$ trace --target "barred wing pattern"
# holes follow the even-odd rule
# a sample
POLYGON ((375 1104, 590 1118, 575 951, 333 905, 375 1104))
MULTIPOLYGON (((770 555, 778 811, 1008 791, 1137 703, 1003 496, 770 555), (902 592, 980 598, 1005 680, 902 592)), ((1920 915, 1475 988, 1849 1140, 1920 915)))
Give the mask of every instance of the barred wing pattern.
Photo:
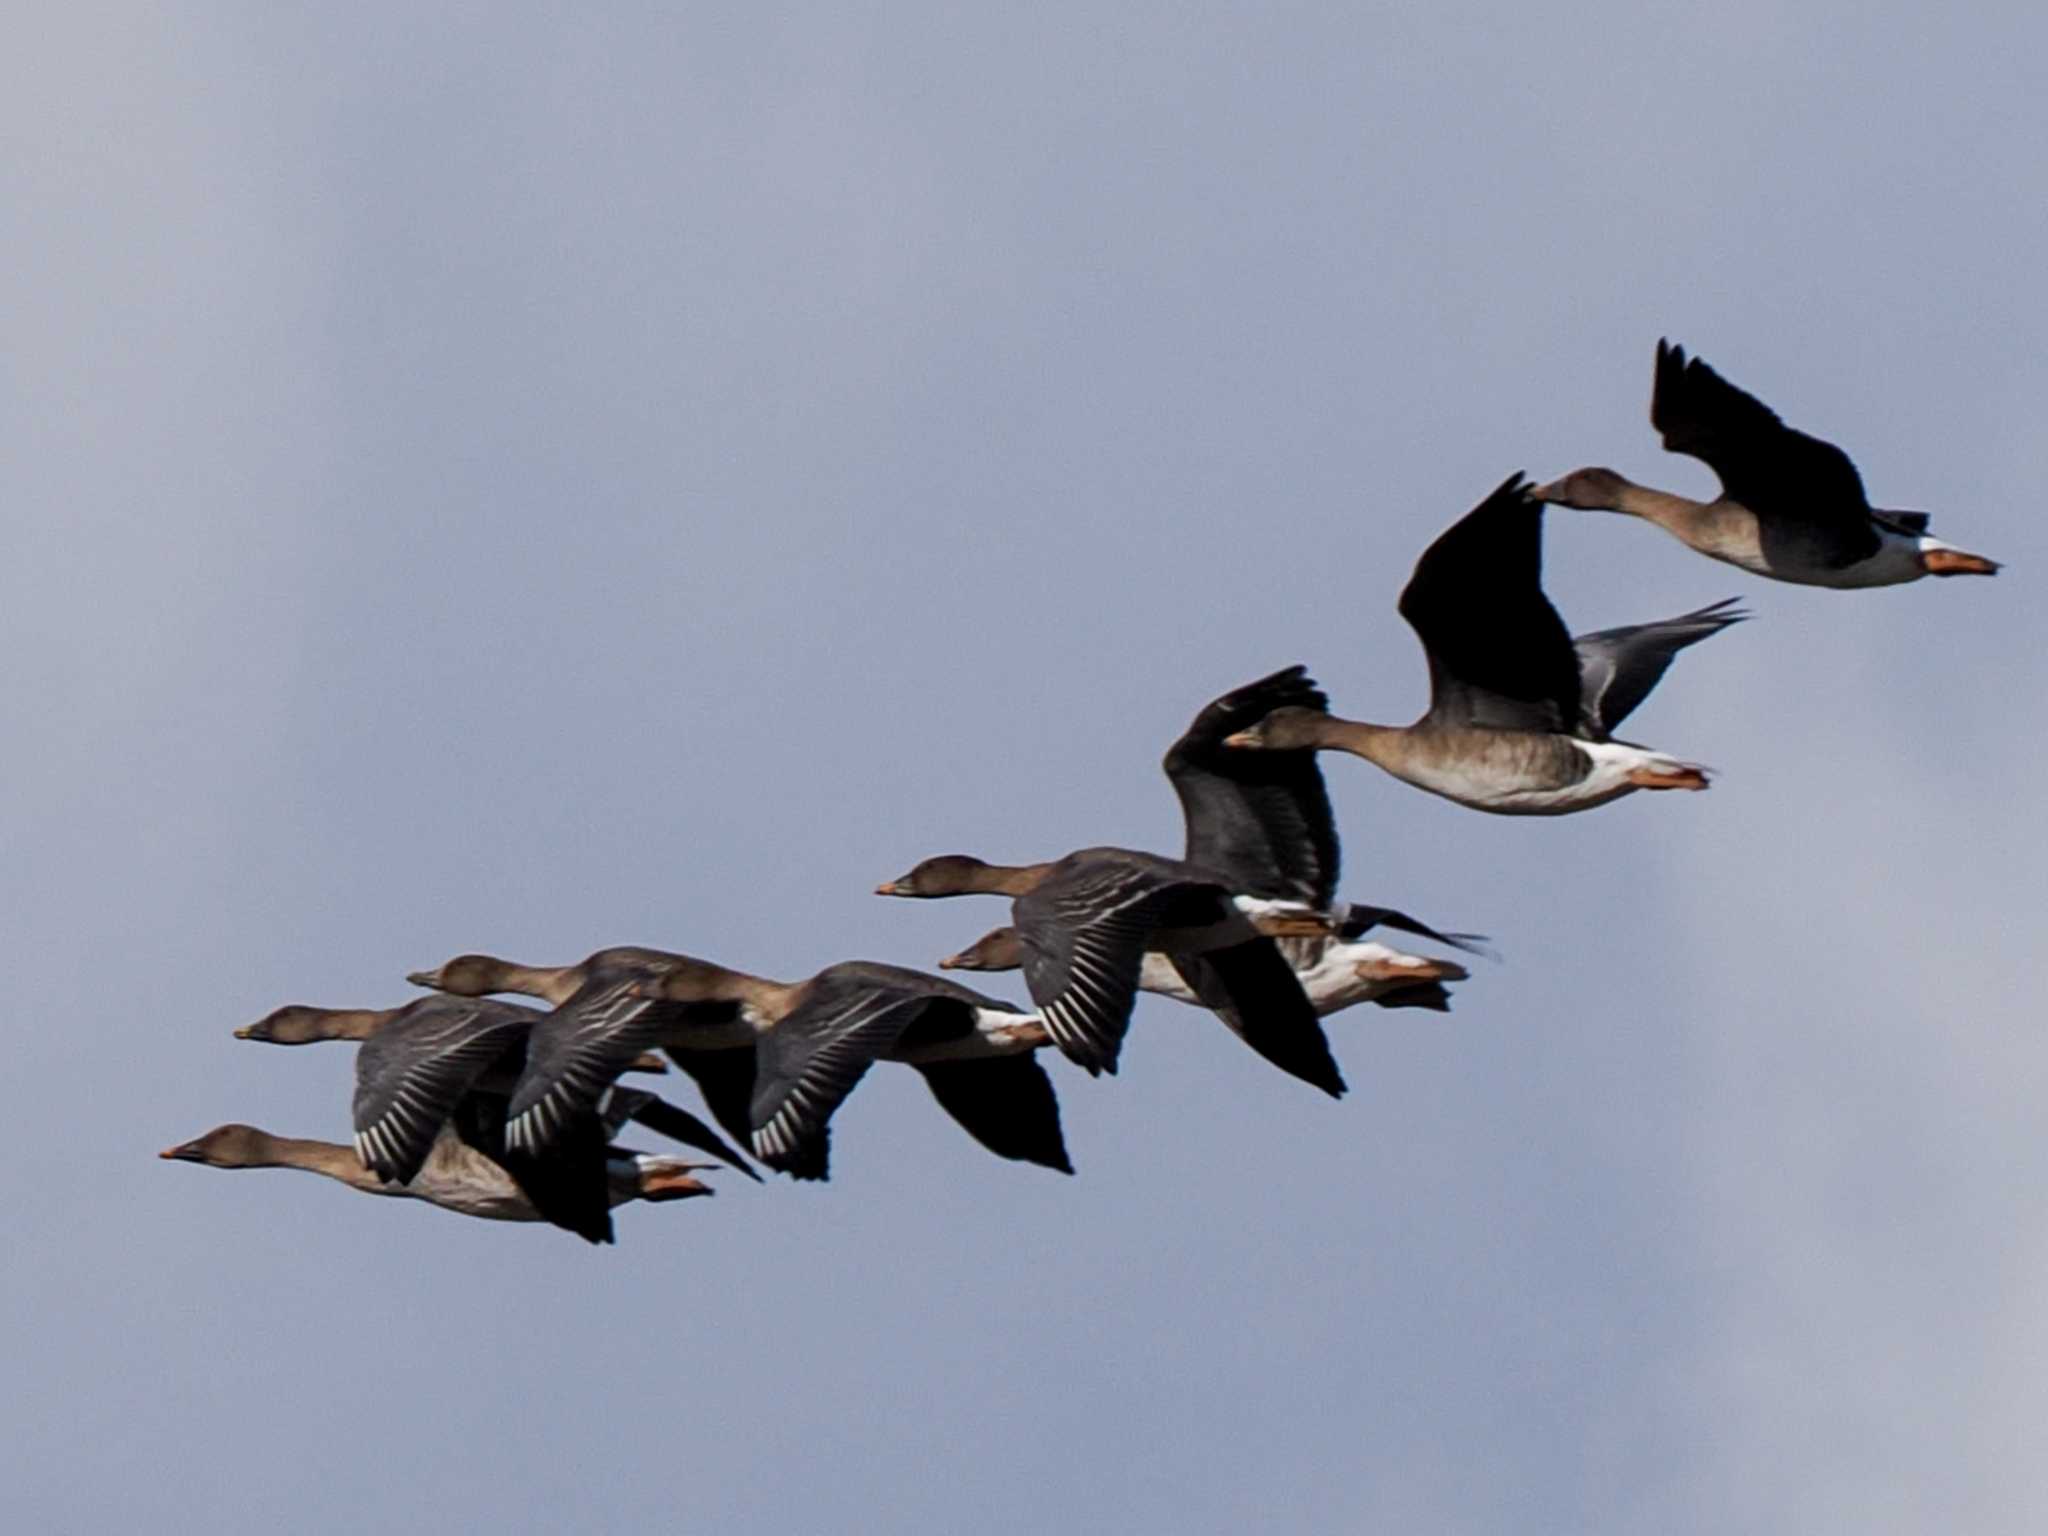
POLYGON ((1120 1049, 1136 999, 1145 950, 1167 907, 1188 892, 1184 882, 1165 881, 1154 872, 1113 861, 1064 865, 1038 886, 1014 902, 1013 913, 1023 949, 1023 966, 1027 987, 1055 1044, 1092 1075, 1116 1071, 1120 1049))
POLYGON ((534 1026, 526 1067, 511 1098, 506 1135, 509 1148, 535 1151, 555 1141, 578 1117, 593 1114, 611 1084, 641 1053, 660 1041, 671 1021, 664 1006, 640 995, 641 974, 629 973, 594 976, 565 1003, 534 1026))
POLYGON ((811 984, 804 999, 758 1042, 752 1116, 754 1154, 768 1165, 803 1181, 829 1178, 829 1120, 873 1062, 893 1048, 904 1032, 932 1003, 932 998, 856 984, 836 984, 823 975, 811 984))
POLYGON ((512 1073, 523 1059, 529 1033, 541 1015, 535 1010, 495 1001, 436 996, 408 1006, 358 1049, 352 1111, 356 1149, 365 1167, 387 1181, 406 1184, 418 1174, 439 1134, 481 1075, 502 1061, 512 1073))

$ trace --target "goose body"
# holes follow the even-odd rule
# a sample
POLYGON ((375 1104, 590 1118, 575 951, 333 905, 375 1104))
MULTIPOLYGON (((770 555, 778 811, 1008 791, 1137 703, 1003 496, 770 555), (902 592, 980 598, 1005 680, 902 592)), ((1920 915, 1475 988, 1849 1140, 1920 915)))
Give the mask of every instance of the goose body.
POLYGON ((1873 508, 1853 461, 1838 446, 1789 427, 1768 407, 1677 346, 1659 340, 1650 415, 1666 449, 1698 458, 1714 470, 1723 488, 1709 503, 1635 484, 1609 468, 1585 468, 1533 489, 1537 500, 1576 508, 1622 512, 1655 524, 1701 553, 1770 579, 1842 590, 1902 584, 1931 575, 1995 575, 1999 564, 1930 535, 1928 514, 1873 508))
POLYGON ((1397 779, 1474 809, 1509 815, 1561 815, 1595 808, 1640 789, 1705 789, 1706 769, 1660 751, 1614 739, 1611 731, 1653 688, 1678 650, 1743 618, 1725 602, 1670 620, 1605 631, 1573 640, 1541 588, 1542 508, 1517 474, 1435 540, 1418 561, 1398 607, 1423 644, 1432 680, 1430 708, 1411 726, 1390 726, 1345 720, 1313 707, 1283 707, 1227 738, 1224 745, 1273 751, 1341 750, 1366 758, 1397 779))

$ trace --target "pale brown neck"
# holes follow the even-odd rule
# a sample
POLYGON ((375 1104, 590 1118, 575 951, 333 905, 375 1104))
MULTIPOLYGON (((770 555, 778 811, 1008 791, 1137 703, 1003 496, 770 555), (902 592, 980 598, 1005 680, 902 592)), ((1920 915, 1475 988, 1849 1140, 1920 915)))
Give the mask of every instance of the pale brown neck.
POLYGON ((1610 509, 1641 518, 1673 532, 1682 534, 1695 526, 1708 511, 1709 505, 1622 479, 1610 509))
POLYGON ((365 1167, 352 1146, 317 1140, 281 1137, 266 1134, 262 1138, 253 1158, 242 1166, 295 1168, 324 1175, 363 1190, 378 1190, 383 1182, 365 1167))
POLYGON ((583 966, 530 967, 500 960, 490 975, 490 991, 537 997, 555 1006, 563 1004, 585 983, 587 974, 583 966))
POLYGON ((1326 715, 1319 718, 1314 746, 1320 750, 1341 750, 1364 758, 1384 767, 1405 757, 1408 737, 1406 728, 1373 724, 1326 715))
POLYGON ((1024 895, 1037 887, 1054 868, 1053 861, 1023 866, 984 865, 974 873, 972 884, 966 887, 966 893, 1003 895, 1013 897, 1024 895))
POLYGON ((384 1027, 396 1013, 396 1009, 373 1010, 365 1009, 318 1009, 319 1023, 317 1033, 307 1036, 313 1039, 340 1041, 365 1041, 384 1027))
POLYGON ((692 960, 670 966, 650 989, 663 1001, 678 1003, 735 1003, 770 1020, 782 1018, 793 1006, 801 985, 781 982, 705 962, 692 960))

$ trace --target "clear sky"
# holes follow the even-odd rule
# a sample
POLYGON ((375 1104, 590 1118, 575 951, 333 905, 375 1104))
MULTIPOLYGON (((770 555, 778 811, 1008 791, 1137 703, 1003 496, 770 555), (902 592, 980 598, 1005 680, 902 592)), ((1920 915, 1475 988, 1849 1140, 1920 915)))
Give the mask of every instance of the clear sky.
POLYGON ((0 1489, 34 1529, 1156 1532, 2037 1532, 2048 1522, 2042 898, 2044 335, 2048 19, 2036 6, 1718 5, 595 7, 42 7, 16 16, 0 71, 4 141, 0 873, 13 997, 0 1180, 0 1489), (1711 475, 1660 450, 1644 414, 1660 334, 1855 454, 1874 496, 2011 565, 2003 577, 1846 595, 1760 582, 1605 514, 1551 514, 1548 587, 1576 630, 1665 616, 1741 593, 1758 617, 1685 655, 1629 731, 1722 771, 1711 794, 1646 796, 1556 822, 1482 817, 1332 759, 1351 895, 1496 938, 1450 1016, 1358 1009, 1329 1022, 1354 1092, 1338 1104, 1264 1067, 1197 1012, 1147 1000, 1114 1082, 1054 1064, 1078 1178, 997 1162, 964 1140, 905 1070, 878 1069, 840 1114, 830 1187, 721 1181, 717 1199, 620 1212, 618 1248, 361 1197, 304 1176, 160 1165, 154 1151, 226 1120, 345 1137, 350 1053, 242 1045, 229 1032, 281 1003, 396 1004, 404 972, 474 948, 547 963, 638 941, 788 978, 845 957, 930 963, 1002 919, 996 902, 888 903, 867 892, 930 852, 1035 860, 1098 841, 1177 849, 1161 752, 1209 696, 1300 659, 1353 717, 1410 719, 1426 674, 1393 602, 1419 549, 1513 469, 1547 477, 1588 462, 1697 494, 1711 475))

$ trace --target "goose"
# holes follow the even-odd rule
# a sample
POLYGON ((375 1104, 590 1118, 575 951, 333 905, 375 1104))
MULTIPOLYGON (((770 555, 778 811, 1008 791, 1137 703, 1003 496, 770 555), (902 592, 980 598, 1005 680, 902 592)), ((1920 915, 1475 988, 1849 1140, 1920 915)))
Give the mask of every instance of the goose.
POLYGON ((516 990, 557 1002, 556 1011, 536 1029, 533 1056, 511 1104, 508 1138, 517 1146, 544 1146, 645 1048, 658 1045, 698 1082, 715 1117, 732 1133, 747 1138, 761 1161, 799 1180, 829 1178, 829 1120, 874 1060, 902 1061, 918 1070, 943 1109, 983 1146, 1000 1156, 1071 1173, 1053 1086, 1032 1053, 1051 1039, 1038 1018, 952 982, 896 966, 860 961, 832 964, 802 983, 774 981, 668 951, 622 946, 599 951, 575 966, 532 967, 484 955, 465 955, 407 979, 445 993, 473 996, 516 990))
MULTIPOLYGON (((1450 999, 1443 983, 1467 979, 1466 968, 1451 961, 1408 954, 1372 941, 1343 942, 1342 931, 1335 941, 1279 940, 1305 993, 1319 1018, 1366 1001, 1388 1008, 1414 1007, 1448 1012, 1450 999), (1296 943, 1312 947, 1302 960, 1290 953, 1296 943)), ((1022 938, 1013 925, 990 931, 972 945, 938 962, 942 970, 1014 971, 1024 966, 1022 938)), ((1207 1006, 1165 955, 1149 951, 1143 956, 1138 988, 1198 1007, 1207 1006)))
MULTIPOLYGON (((279 1136, 245 1123, 230 1123, 160 1153, 162 1159, 194 1162, 217 1168, 295 1168, 321 1174, 364 1193, 418 1199, 461 1214, 496 1220, 535 1222, 548 1220, 504 1165, 463 1141, 451 1126, 441 1128, 416 1174, 407 1182, 390 1181, 365 1167, 351 1144, 279 1136)), ((694 1175, 712 1166, 608 1146, 604 1168, 608 1207, 634 1200, 660 1202, 715 1193, 694 1175)))
MULTIPOLYGON (((1429 961, 1363 937, 1381 925, 1473 953, 1490 954, 1478 935, 1444 933, 1393 908, 1336 903, 1341 846, 1323 777, 1314 751, 1252 751, 1226 745, 1230 737, 1283 707, 1326 711, 1328 697, 1300 665, 1295 664, 1230 691, 1204 705, 1161 763, 1183 808, 1187 861, 1229 875, 1240 907, 1256 915, 1304 909, 1333 917, 1333 931, 1278 940, 1320 1016, 1368 1000, 1387 1007, 1422 1006, 1448 1010, 1445 982, 1466 979, 1466 969, 1449 961, 1429 961)), ((1149 954, 1139 986, 1186 1002, 1192 997, 1170 965, 1149 954)))
POLYGON ((1721 495, 1707 503, 1632 483, 1610 468, 1583 468, 1532 490, 1538 500, 1579 509, 1616 511, 1652 522, 1703 554, 1775 580, 1840 589, 1893 585, 1931 576, 1996 575, 2000 564, 1929 535, 1929 514, 1872 507, 1854 463, 1838 446, 1789 427, 1768 407, 1668 340, 1658 341, 1650 416, 1667 450, 1695 457, 1710 466, 1721 482, 1721 495))
POLYGON ((1509 815, 1562 815, 1603 805, 1637 790, 1707 789, 1708 769, 1616 738, 1610 734, 1654 686, 1679 650, 1744 618, 1730 599, 1675 619, 1599 632, 1575 643, 1540 587, 1543 504, 1531 499, 1518 473, 1436 539, 1418 561, 1398 607, 1423 644, 1429 663, 1432 702, 1422 718, 1408 726, 1369 725, 1303 707, 1285 707, 1226 739, 1227 746, 1274 750, 1343 750, 1365 758, 1405 782, 1474 809, 1509 815))
MULTIPOLYGON (((926 899, 974 893, 1008 895, 1020 939, 1025 983, 1055 1044, 1091 1074, 1115 1073, 1148 950, 1164 954, 1194 992, 1258 1053, 1283 1070, 1339 1098, 1346 1088, 1309 1000, 1272 937, 1239 908, 1228 877, 1190 863, 1120 847, 1081 849, 1056 861, 1026 866, 998 866, 968 855, 940 855, 877 887, 877 894, 926 899)), ((1322 932, 1328 923, 1313 917, 1260 919, 1268 930, 1322 932)))

